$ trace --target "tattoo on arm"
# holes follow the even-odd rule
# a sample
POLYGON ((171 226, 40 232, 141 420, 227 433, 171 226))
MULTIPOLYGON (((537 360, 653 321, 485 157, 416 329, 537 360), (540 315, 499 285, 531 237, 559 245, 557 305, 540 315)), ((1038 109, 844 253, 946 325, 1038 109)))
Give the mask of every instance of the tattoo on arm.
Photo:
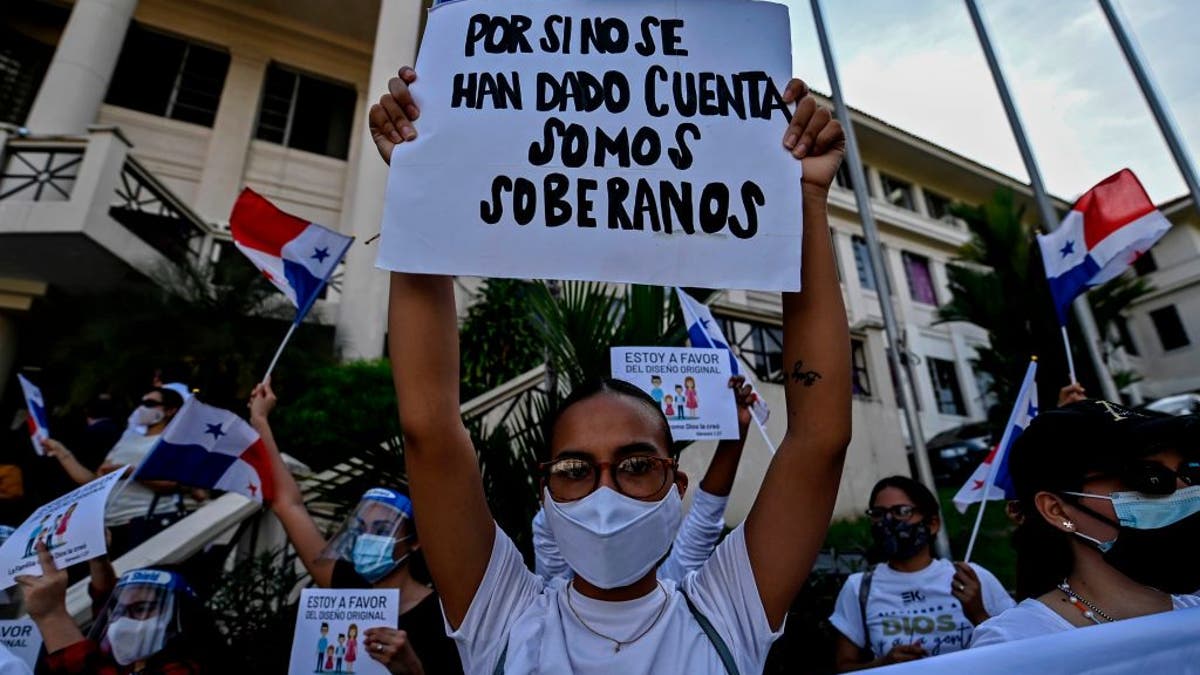
POLYGON ((810 387, 817 383, 823 377, 820 373, 814 370, 805 370, 803 360, 797 360, 793 366, 791 374, 792 382, 801 383, 806 387, 810 387))

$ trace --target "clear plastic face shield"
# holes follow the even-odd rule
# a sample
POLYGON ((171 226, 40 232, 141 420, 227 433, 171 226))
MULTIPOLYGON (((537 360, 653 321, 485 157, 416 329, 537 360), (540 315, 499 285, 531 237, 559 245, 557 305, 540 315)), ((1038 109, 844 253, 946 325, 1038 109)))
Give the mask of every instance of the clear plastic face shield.
POLYGON ((326 559, 343 560, 353 564, 356 572, 368 582, 374 583, 385 577, 405 561, 409 554, 408 542, 415 536, 415 527, 412 521, 412 504, 407 496, 387 488, 373 488, 365 493, 357 506, 336 532, 320 556, 326 559))
POLYGON ((151 569, 129 571, 120 578, 104 610, 91 630, 90 637, 98 643, 102 652, 110 654, 118 664, 125 666, 147 659, 159 652, 181 631, 178 594, 193 594, 185 581, 175 573, 151 569))

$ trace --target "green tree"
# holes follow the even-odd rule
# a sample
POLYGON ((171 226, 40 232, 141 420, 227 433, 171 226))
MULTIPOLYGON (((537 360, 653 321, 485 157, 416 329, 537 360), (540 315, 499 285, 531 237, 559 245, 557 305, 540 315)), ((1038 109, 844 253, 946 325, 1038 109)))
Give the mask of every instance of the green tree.
POLYGON ((503 279, 485 279, 474 302, 469 308, 460 329, 461 373, 461 397, 464 402, 492 389, 543 362, 545 354, 543 346, 533 326, 531 297, 541 285, 530 281, 503 279))

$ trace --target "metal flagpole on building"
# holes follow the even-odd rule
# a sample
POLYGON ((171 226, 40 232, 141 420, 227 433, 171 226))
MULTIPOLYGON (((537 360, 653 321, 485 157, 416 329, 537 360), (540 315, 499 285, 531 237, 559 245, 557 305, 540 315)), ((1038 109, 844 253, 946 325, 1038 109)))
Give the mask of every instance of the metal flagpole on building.
MULTIPOLYGON (((993 78, 1021 156, 1030 179, 1030 183, 1041 218, 1047 231, 1052 231, 1059 226, 1060 220, 1046 192, 1038 166, 1025 132, 1023 123, 1017 110, 993 47, 988 29, 976 0, 964 0, 993 78)), ((1120 397, 1114 381, 1103 359, 1100 349, 1101 342, 1099 332, 1085 295, 1080 295, 1073 303, 1074 313, 1084 335, 1088 352, 1105 399, 1120 401, 1120 397)))
POLYGON ((1200 184, 1195 165, 1191 159, 1174 119, 1166 105, 1151 74, 1146 66, 1139 47, 1129 28, 1126 18, 1112 0, 1097 0, 1111 27, 1129 65, 1138 83, 1192 197, 1194 208, 1200 212, 1200 184))
MULTIPOLYGON (((937 491, 932 472, 915 403, 917 396, 904 340, 901 334, 892 304, 889 277, 885 270, 877 226, 874 218, 864 170, 853 125, 841 89, 836 65, 820 0, 810 0, 811 6, 834 102, 837 117, 844 128, 846 143, 846 159, 869 254, 869 261, 875 278, 887 341, 887 355, 892 368, 899 380, 896 395, 906 422, 919 480, 936 495, 937 491)), ((935 545, 938 556, 951 558, 948 535, 944 527, 939 529, 935 545)))

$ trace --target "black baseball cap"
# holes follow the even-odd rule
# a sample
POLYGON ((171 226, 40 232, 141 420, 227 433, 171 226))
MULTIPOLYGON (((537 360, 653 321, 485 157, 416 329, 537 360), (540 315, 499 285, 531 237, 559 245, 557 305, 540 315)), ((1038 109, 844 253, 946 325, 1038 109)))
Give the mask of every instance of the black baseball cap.
POLYGON ((1196 415, 1172 416, 1152 411, 1134 410, 1109 401, 1090 399, 1039 414, 1013 445, 1008 463, 1017 498, 1026 503, 1039 491, 1057 492, 1079 490, 1089 473, 1120 473, 1122 469, 1138 459, 1164 450, 1175 449, 1188 454, 1200 452, 1200 419, 1196 415))

